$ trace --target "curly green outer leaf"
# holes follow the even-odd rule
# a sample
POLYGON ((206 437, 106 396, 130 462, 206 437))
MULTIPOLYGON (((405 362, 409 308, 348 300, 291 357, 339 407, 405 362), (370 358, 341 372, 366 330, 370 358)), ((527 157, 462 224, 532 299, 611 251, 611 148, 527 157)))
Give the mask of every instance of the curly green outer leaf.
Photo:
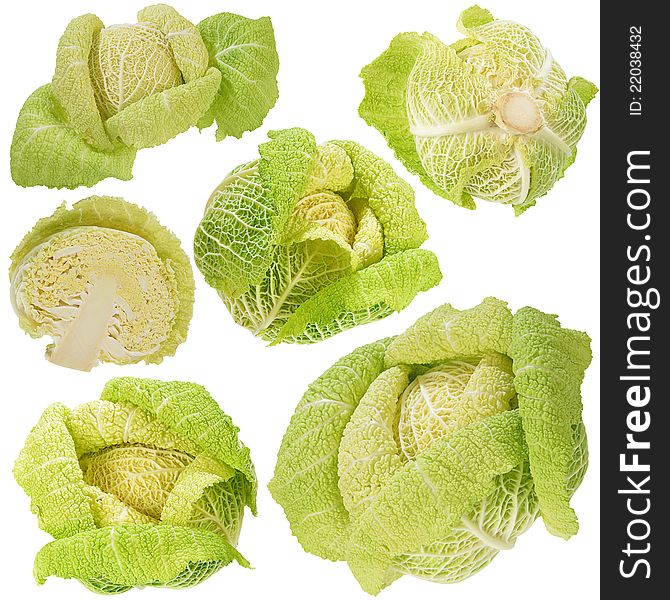
POLYGON ((221 13, 205 19, 198 24, 198 29, 209 54, 209 64, 219 70, 222 76, 218 92, 209 110, 198 124, 200 128, 209 127, 215 120, 218 126, 215 139, 220 140, 230 135, 239 138, 244 132, 258 128, 278 98, 277 76, 279 65, 271 19, 267 17, 254 20, 230 13, 221 13))
POLYGON ((338 486, 348 513, 354 519, 361 516, 396 470, 402 466, 403 461, 400 454, 394 428, 396 422, 398 400, 409 383, 410 369, 405 366, 397 366, 383 371, 370 385, 354 411, 343 433, 338 452, 338 486))
POLYGON ((248 483, 248 505, 254 514, 256 510, 255 502, 257 482, 249 450, 238 438, 239 429, 233 424, 232 419, 221 410, 216 402, 204 387, 197 384, 184 382, 167 382, 155 380, 124 377, 110 380, 105 386, 101 395, 101 400, 116 403, 130 403, 149 413, 178 436, 197 445, 202 453, 243 473, 248 483))
POLYGON ((271 342, 278 342, 283 324, 306 302, 339 278, 353 272, 357 259, 350 246, 343 241, 340 236, 315 223, 306 223, 304 227, 290 228, 293 233, 289 244, 276 247, 271 268, 263 283, 231 303, 224 295, 220 295, 239 323, 243 323, 261 338, 271 342))
POLYGON ((317 149, 314 137, 309 131, 298 127, 268 132, 269 141, 259 145, 259 174, 272 194, 277 210, 277 218, 275 225, 279 233, 274 240, 279 240, 286 233, 286 226, 292 211, 297 201, 306 188, 317 154, 317 149))
POLYGON ((235 473, 234 469, 201 455, 185 468, 180 475, 175 486, 171 492, 163 509, 161 516, 162 522, 174 525, 188 525, 192 518, 193 506, 202 496, 204 490, 216 484, 229 480, 235 473))
POLYGON ((244 513, 244 508, 248 503, 248 495, 256 492, 250 487, 245 476, 227 465, 215 461, 204 455, 199 455, 181 473, 165 504, 161 516, 161 522, 165 524, 188 526, 207 529, 225 537, 233 546, 237 545, 244 513))
POLYGON ((95 523, 96 527, 104 527, 117 525, 140 524, 157 524, 156 519, 126 504, 115 495, 104 491, 92 485, 86 485, 85 492, 88 498, 90 511, 95 523))
POLYGON ((562 328, 555 317, 528 307, 517 311, 513 321, 513 336, 509 352, 514 364, 515 382, 524 431, 528 445, 531 470, 543 520, 550 533, 567 539, 577 533, 578 525, 575 513, 568 503, 574 490, 569 485, 575 454, 575 428, 581 424, 582 407, 580 389, 585 370, 591 362, 590 339, 585 333, 562 328))
POLYGON ((389 348, 386 358, 388 367, 399 364, 425 364, 465 357, 478 356, 494 352, 506 355, 511 339, 512 314, 505 303, 493 297, 488 297, 479 305, 473 308, 461 311, 448 304, 441 306, 420 318, 402 334, 398 336, 389 348))
POLYGON ((297 128, 269 133, 270 141, 259 146, 260 160, 240 167, 229 174, 214 193, 196 233, 194 247, 196 263, 210 286, 235 299, 262 281, 273 259, 274 245, 284 233, 288 218, 306 183, 316 152, 314 137, 307 131, 297 128))
MULTIPOLYGON (((360 75, 365 85, 365 96, 359 107, 359 114, 367 123, 380 131, 397 157, 409 171, 418 175, 424 185, 436 194, 445 197, 445 192, 426 173, 417 152, 415 139, 411 131, 406 109, 408 80, 416 61, 423 51, 424 37, 416 33, 400 33, 393 39, 388 49, 371 63, 362 69, 360 75)), ((472 198, 464 196, 459 199, 462 206, 473 210, 476 206, 472 198)))
POLYGON ((442 277, 437 259, 431 251, 414 249, 390 255, 362 270, 345 276, 317 292, 296 309, 279 331, 276 343, 289 339, 298 342, 313 342, 354 326, 374 321, 406 308, 419 291, 426 291, 439 283, 442 277), (382 307, 379 312, 371 311, 369 307, 382 307))
POLYGON ((356 192, 367 198, 370 206, 383 228, 385 253, 391 254, 418 247, 427 239, 426 225, 420 216, 414 202, 414 192, 410 185, 398 176, 388 163, 356 142, 338 140, 331 142, 345 149, 352 163, 358 188, 356 192))
POLYGON ((114 145, 107 134, 96 103, 89 65, 89 58, 94 38, 104 25, 98 17, 92 14, 86 14, 71 20, 59 42, 57 51, 55 72, 52 80, 51 89, 55 103, 62 111, 64 122, 68 125, 90 145, 95 149, 106 152, 114 152, 114 145))
POLYGON ((476 5, 462 11, 460 15, 457 23, 457 27, 461 32, 492 22, 494 18, 491 12, 476 5))
POLYGON ((448 438, 439 439, 429 448, 395 472, 368 505, 367 509, 353 524, 348 549, 347 560, 352 571, 365 591, 376 594, 398 576, 390 574, 394 556, 417 550, 423 546, 450 533, 452 527, 480 501, 495 490, 496 477, 509 471, 525 460, 527 455, 519 411, 506 411, 460 430, 448 438))
POLYGON ((126 107, 106 121, 107 131, 112 138, 118 139, 126 145, 138 149, 151 147, 162 144, 195 125, 200 115, 211 105, 221 80, 220 72, 211 67, 204 75, 191 81, 156 94, 149 95, 126 107))
POLYGON ((586 107, 594 98, 597 94, 598 90, 597 86, 591 82, 581 77, 572 77, 568 83, 570 88, 575 91, 586 107))
POLYGON ((114 591, 124 591, 128 588, 147 585, 160 586, 171 585, 177 579, 183 588, 198 583, 203 579, 197 570, 208 563, 215 563, 218 569, 234 561, 247 568, 248 563, 224 538, 206 530, 168 525, 137 524, 128 526, 111 526, 84 532, 49 543, 40 550, 35 558, 34 575, 38 583, 43 584, 48 577, 75 578, 84 581, 92 580, 92 586, 107 592, 100 581, 113 582, 114 591), (184 580, 184 572, 191 573, 191 577, 184 580))
POLYGON ((144 445, 155 448, 172 449, 195 456, 199 453, 199 446, 192 441, 178 435, 166 425, 157 420, 150 414, 129 402, 115 403, 103 400, 97 400, 92 402, 84 403, 69 411, 67 426, 75 444, 78 457, 97 452, 111 446, 144 445))
POLYGON ((452 529, 448 536, 423 547, 418 551, 398 556, 395 563, 401 571, 420 578, 441 583, 454 583, 468 578, 485 567, 502 551, 512 549, 517 538, 532 526, 539 513, 537 498, 534 492, 532 479, 527 463, 522 463, 510 471, 498 477, 494 491, 475 506, 474 510, 452 529))
POLYGON ((283 439, 273 477, 268 487, 273 497, 284 509, 293 532, 306 551, 331 560, 344 560, 348 533, 349 517, 338 488, 338 448, 342 434, 354 410, 370 385, 382 371, 384 354, 390 338, 361 347, 338 361, 311 384, 298 405, 283 439))
POLYGON ((345 192, 350 188, 354 175, 354 168, 348 151, 341 145, 334 142, 328 142, 317 147, 314 162, 311 168, 308 180, 305 189, 301 192, 304 197, 316 192, 327 190, 334 192, 345 192))
POLYGON ((89 187, 109 176, 128 181, 131 177, 135 153, 133 148, 118 146, 111 151, 101 151, 86 143, 70 126, 63 122, 61 110, 52 94, 51 83, 39 88, 28 97, 19 114, 10 151, 10 161, 12 177, 16 184, 25 187, 40 185, 59 188, 67 187, 71 189, 81 186, 89 187))
POLYGON ((79 464, 75 446, 67 426, 69 411, 63 404, 53 404, 46 409, 40 419, 27 438, 25 445, 15 463, 14 474, 17 481, 31 499, 31 508, 37 515, 40 528, 58 539, 94 529, 95 525, 89 507, 89 502, 86 492, 86 487, 79 464))

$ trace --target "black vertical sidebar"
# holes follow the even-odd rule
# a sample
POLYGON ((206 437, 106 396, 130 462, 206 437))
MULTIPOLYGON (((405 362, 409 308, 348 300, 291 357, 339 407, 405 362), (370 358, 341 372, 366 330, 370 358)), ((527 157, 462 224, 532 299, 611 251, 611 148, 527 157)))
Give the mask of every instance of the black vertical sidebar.
POLYGON ((670 268, 670 225, 667 208, 670 203, 670 113, 668 102, 670 31, 658 3, 639 1, 625 6, 602 2, 601 41, 601 274, 601 559, 600 565, 602 598, 658 599, 670 597, 670 530, 670 334, 667 313, 670 297, 667 284, 670 268))

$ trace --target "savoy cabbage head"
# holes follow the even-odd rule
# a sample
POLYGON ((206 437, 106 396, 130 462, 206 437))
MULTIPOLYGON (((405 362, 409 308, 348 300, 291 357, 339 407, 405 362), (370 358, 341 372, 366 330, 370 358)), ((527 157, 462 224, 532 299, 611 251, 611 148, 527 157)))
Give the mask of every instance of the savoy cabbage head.
POLYGON ((61 404, 49 405, 29 435, 14 467, 15 478, 31 499, 31 508, 37 515, 40 528, 56 538, 37 553, 33 575, 41 585, 50 576, 78 579, 91 590, 101 593, 121 593, 134 587, 153 586, 180 588, 193 586, 233 561, 249 566, 236 548, 246 505, 255 513, 256 479, 248 449, 238 440, 236 427, 205 389, 195 384, 120 377, 107 382, 100 399, 71 409, 61 404))
POLYGON ((136 150, 161 144, 196 125, 201 129, 218 122, 217 140, 257 128, 277 99, 278 60, 271 21, 267 17, 255 20, 228 13, 217 14, 202 21, 197 27, 168 5, 159 4, 143 8, 138 14, 138 23, 106 26, 94 14, 86 14, 72 20, 61 38, 57 51, 55 72, 51 83, 41 87, 28 98, 19 115, 11 148, 11 168, 14 181, 23 186, 75 187, 90 186, 108 177, 130 180, 136 150))
POLYGON ((140 207, 117 198, 93 196, 75 203, 70 210, 63 204, 51 216, 41 219, 14 250, 10 269, 11 301, 21 327, 32 337, 50 336, 55 342, 47 348, 47 359, 57 364, 87 372, 100 361, 124 364, 140 362, 159 363, 166 356, 171 356, 185 339, 192 312, 194 285, 190 263, 177 238, 160 224, 154 215, 140 207))
POLYGON ((318 146, 308 130, 294 128, 270 133, 270 141, 259 146, 259 158, 243 164, 228 174, 209 199, 194 241, 196 263, 209 285, 216 289, 235 321, 266 341, 308 343, 319 341, 343 330, 384 317, 407 306, 417 293, 437 285, 442 276, 434 253, 418 248, 426 240, 426 228, 415 207, 413 190, 386 162, 353 141, 332 141, 318 146))
POLYGON ((592 357, 588 335, 561 327, 555 317, 527 307, 513 314, 501 300, 487 298, 479 306, 462 311, 445 304, 423 317, 401 335, 363 346, 342 359, 311 384, 297 407, 283 439, 269 491, 284 509, 294 534, 305 550, 332 561, 346 561, 364 590, 374 595, 404 574, 444 583, 461 581, 487 566, 500 551, 512 548, 516 540, 540 515, 550 533, 567 539, 578 531, 577 518, 569 503, 587 469, 587 447, 580 394, 581 381, 592 357))
POLYGON ((534 205, 537 199, 547 193, 575 160, 577 144, 586 126, 586 107, 598 91, 593 84, 580 77, 568 78, 551 53, 527 27, 510 21, 495 20, 489 11, 474 6, 462 13, 457 26, 465 38, 448 46, 431 34, 403 33, 395 37, 386 51, 361 71, 366 94, 358 110, 363 119, 382 133, 398 158, 434 192, 465 208, 475 208, 474 198, 512 205, 517 215, 534 205))

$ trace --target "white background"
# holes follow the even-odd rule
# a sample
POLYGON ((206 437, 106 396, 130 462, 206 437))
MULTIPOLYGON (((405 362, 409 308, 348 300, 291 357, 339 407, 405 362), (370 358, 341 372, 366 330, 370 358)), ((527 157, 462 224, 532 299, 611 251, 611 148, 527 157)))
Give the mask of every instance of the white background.
MULTIPOLYGON (((190 255, 194 232, 210 192, 232 167, 253 157, 267 130, 300 125, 311 130, 320 142, 335 138, 357 140, 385 158, 415 187, 418 209, 427 223, 430 236, 426 246, 437 253, 445 278, 440 286, 420 296, 401 314, 344 333, 315 346, 267 346, 233 323, 217 296, 196 270, 196 302, 189 337, 174 357, 157 366, 102 366, 87 374, 56 367, 41 358, 48 339, 32 340, 19 329, 8 299, 7 279, 0 295, 0 319, 3 413, 0 435, 0 497, 2 501, 2 593, 9 598, 91 598, 78 582, 52 579, 38 589, 31 575, 33 556, 50 537, 38 529, 27 498, 12 478, 12 462, 46 404, 59 400, 71 406, 96 398, 106 380, 118 375, 190 380, 204 384, 240 427, 242 439, 250 446, 260 479, 259 518, 246 517, 239 548, 254 565, 255 571, 231 565, 194 589, 177 592, 158 589, 128 592, 128 597, 190 599, 285 597, 304 599, 366 598, 344 564, 333 564, 303 552, 266 488, 284 429, 305 387, 334 361, 358 345, 401 331, 428 310, 446 301, 465 309, 491 294, 508 301, 514 310, 528 304, 559 315, 564 325, 590 332, 595 359, 584 380, 584 416, 590 439, 591 467, 573 502, 581 521, 580 533, 569 542, 550 536, 540 521, 488 567, 468 581, 447 587, 404 576, 382 594, 385 600, 409 597, 467 599, 501 598, 536 599, 594 598, 598 596, 599 537, 599 361, 599 187, 599 98, 588 107, 589 124, 579 146, 579 158, 548 195, 518 219, 511 208, 480 202, 476 212, 459 208, 429 192, 394 159, 381 135, 361 121, 356 110, 364 92, 358 71, 379 54, 399 31, 430 31, 448 43, 458 38, 454 23, 469 1, 388 1, 339 0, 332 2, 215 1, 172 0, 173 6, 194 23, 215 12, 232 11, 251 17, 272 16, 281 64, 279 78, 280 98, 261 128, 238 139, 214 142, 214 129, 187 132, 163 146, 139 152, 131 182, 106 180, 89 190, 19 189, 9 175, 9 149, 16 116, 28 94, 51 79, 58 39, 71 17, 94 11, 106 24, 133 22, 143 2, 21 0, 2 4, 1 173, 0 255, 9 268, 9 253, 39 217, 49 215, 64 198, 70 203, 94 193, 120 196, 150 209, 179 236, 190 255)), ((535 1, 480 0, 496 17, 523 22, 539 36, 568 74, 599 81, 599 12, 597 0, 562 1, 559 5, 535 1)))

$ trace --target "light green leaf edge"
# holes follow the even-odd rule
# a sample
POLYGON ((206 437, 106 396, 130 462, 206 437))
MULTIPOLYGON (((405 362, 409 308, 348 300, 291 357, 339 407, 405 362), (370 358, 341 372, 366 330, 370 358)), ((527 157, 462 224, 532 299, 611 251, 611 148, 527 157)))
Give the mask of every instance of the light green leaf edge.
POLYGON ((28 436, 14 466, 14 476, 17 482, 31 499, 31 510, 37 515, 39 527, 57 539, 71 536, 75 534, 96 529, 86 492, 86 487, 73 440, 67 425, 70 410, 62 404, 56 403, 46 408, 39 420, 28 436))
POLYGON ((477 306, 464 310, 459 310, 448 304, 443 305, 421 317, 403 333, 397 336, 387 351, 386 358, 387 367, 402 364, 430 364, 442 361, 480 356, 492 353, 506 354, 512 339, 512 314, 506 303, 493 297, 487 297, 477 306))
POLYGON ((62 111, 63 122, 68 125, 92 147, 102 152, 112 152, 115 147, 107 133, 96 103, 89 66, 89 59, 95 35, 105 27, 101 20, 94 14, 85 14, 74 19, 69 23, 59 41, 56 57, 56 65, 51 87, 55 103, 62 111))
POLYGON ((170 6, 161 4, 147 7, 138 12, 139 22, 153 22, 166 36, 176 63, 182 74, 184 83, 173 88, 146 97, 126 107, 104 123, 110 137, 136 149, 148 148, 163 144, 194 126, 211 106, 221 82, 221 73, 215 68, 207 69, 208 57, 207 50, 197 28, 170 6))
POLYGON ((482 26, 495 20, 491 12, 487 9, 483 9, 477 5, 474 5, 462 11, 457 22, 457 29, 462 33, 467 35, 468 30, 482 26))
POLYGON ((446 438, 439 439, 414 459, 406 463, 391 476, 368 506, 352 525, 347 554, 347 562, 364 591, 375 595, 401 574, 393 570, 394 556, 416 551, 450 532, 451 528, 480 501, 494 491, 496 477, 511 470, 528 458, 520 418, 517 409, 498 414, 464 428, 446 438))
POLYGON ((294 338, 294 341, 301 342, 301 337, 309 327, 328 331, 330 336, 342 330, 388 316, 388 312, 383 311, 379 314, 354 318, 355 324, 337 327, 351 315, 367 315, 370 308, 381 304, 390 311, 398 312, 407 307, 419 292, 429 290, 441 281, 442 277, 436 255, 430 251, 421 249, 412 249, 387 256, 380 261, 360 270, 343 277, 324 288, 308 299, 296 310, 281 328, 273 345, 289 338, 294 338))
POLYGON ((156 24, 165 35, 175 61, 185 82, 188 83, 203 76, 207 70, 208 64, 208 53, 205 45, 196 26, 169 5, 163 4, 158 4, 146 7, 138 12, 138 22, 150 22, 156 24))
POLYGON ((569 503, 574 490, 569 483, 574 468, 575 444, 575 428, 581 425, 582 406, 580 389, 584 374, 591 361, 590 338, 583 332, 562 328, 554 315, 549 315, 533 308, 521 308, 514 316, 512 341, 508 353, 512 359, 520 413, 529 450, 530 467, 544 523, 550 533, 567 539, 578 532, 577 516, 569 503))
POLYGON ((204 19, 197 26, 209 54, 209 64, 221 73, 220 86, 211 106, 197 124, 200 129, 208 127, 217 121, 216 139, 219 141, 230 135, 240 138, 244 132, 258 128, 271 108, 275 105, 278 97, 277 77, 279 62, 271 19, 267 16, 255 20, 231 13, 221 13, 204 19))
MULTIPOLYGON (((110 526, 80 533, 48 543, 39 551, 35 559, 34 575, 37 582, 42 585, 48 577, 55 576, 66 579, 75 578, 85 583, 107 581, 114 591, 124 591, 130 587, 155 586, 165 585, 184 576, 184 572, 215 561, 218 569, 234 560, 246 568, 250 564, 223 537, 203 529, 166 525, 135 524, 126 526, 110 526)), ((202 581, 195 571, 193 584, 202 581)), ((187 581, 179 587, 188 587, 187 581)), ((105 592, 104 588, 96 590, 105 592)))
POLYGON ((384 370, 384 355, 391 338, 360 347, 339 360, 310 385, 296 408, 282 440, 273 477, 268 486, 275 501, 283 507, 293 533, 306 551, 330 560, 344 560, 348 538, 349 515, 344 506, 338 485, 338 450, 343 431, 358 403, 374 380, 384 370))
POLYGON ((190 464, 186 466, 180 475, 173 489, 168 496, 161 515, 161 522, 166 524, 188 526, 192 517, 193 507, 202 496, 206 489, 216 484, 227 480, 234 476, 236 471, 227 465, 223 465, 204 455, 200 455, 190 464))
POLYGON ((211 67, 203 76, 160 93, 150 95, 128 106, 107 120, 105 124, 108 133, 113 139, 117 139, 126 145, 138 149, 153 147, 164 143, 195 125, 200 117, 212 103, 220 83, 220 73, 211 67))
MULTIPOLYGON (((221 293, 232 298, 238 297, 262 281, 273 260, 274 247, 284 235, 291 212, 307 182, 316 154, 316 144, 313 135, 300 127, 268 132, 269 141, 259 145, 258 172, 263 190, 263 197, 269 221, 268 226, 261 230, 256 223, 244 222, 243 227, 254 228, 256 237, 253 244, 241 245, 235 243, 234 235, 239 227, 241 217, 224 204, 217 204, 216 200, 208 206, 194 238, 194 252, 196 263, 208 284, 221 293), (222 272, 218 266, 218 262, 226 262, 227 273, 222 272)), ((220 197, 217 202, 226 202, 220 197)), ((235 177, 235 171, 229 177, 235 177)))
POLYGON ((63 119, 62 110, 53 96, 51 83, 39 88, 29 96, 20 111, 13 136, 10 151, 10 165, 12 178, 17 185, 24 187, 44 185, 49 187, 73 189, 80 186, 89 187, 110 176, 124 181, 132 178, 132 171, 136 150, 120 145, 110 152, 99 150, 87 144, 63 119))

